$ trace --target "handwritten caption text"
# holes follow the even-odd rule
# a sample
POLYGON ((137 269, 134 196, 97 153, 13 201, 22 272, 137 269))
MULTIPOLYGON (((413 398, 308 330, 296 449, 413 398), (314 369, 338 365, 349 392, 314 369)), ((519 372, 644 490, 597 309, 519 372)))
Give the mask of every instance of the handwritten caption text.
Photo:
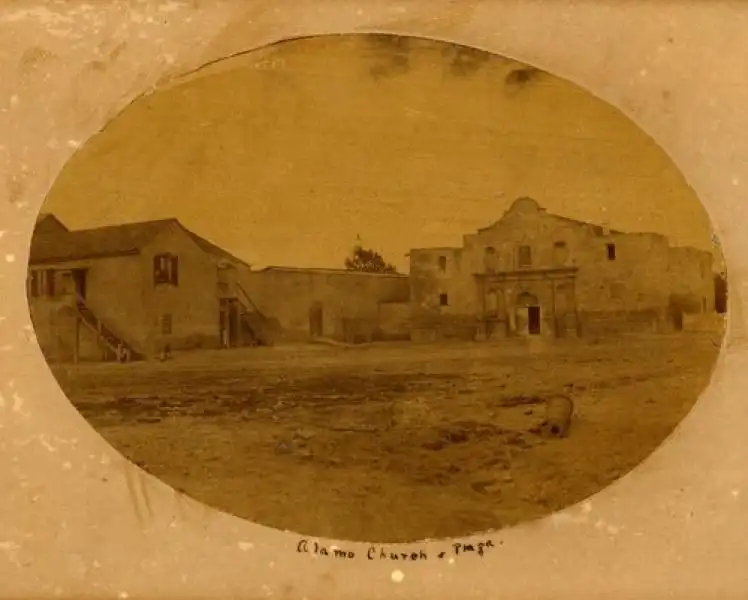
POLYGON ((489 549, 494 548, 502 542, 496 544, 490 539, 480 542, 474 543, 454 542, 446 549, 439 551, 428 551, 421 549, 409 552, 400 550, 394 551, 384 546, 376 545, 371 545, 363 555, 352 550, 333 546, 325 546, 311 540, 301 539, 296 546, 296 552, 340 559, 349 559, 364 558, 368 560, 413 561, 420 561, 433 559, 440 560, 467 555, 472 555, 483 557, 489 549))

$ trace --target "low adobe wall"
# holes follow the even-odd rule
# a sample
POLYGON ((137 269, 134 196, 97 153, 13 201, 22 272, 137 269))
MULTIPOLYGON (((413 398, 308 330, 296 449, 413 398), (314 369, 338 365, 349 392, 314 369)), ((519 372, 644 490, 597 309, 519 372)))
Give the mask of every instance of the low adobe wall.
POLYGON ((364 337, 369 340, 401 329, 402 310, 394 306, 408 301, 409 285, 407 277, 398 275, 363 273, 343 270, 278 268, 273 267, 257 271, 248 271, 240 275, 239 282, 256 305, 266 316, 277 319, 281 330, 279 341, 300 341, 309 339, 313 334, 344 341, 353 337, 364 337), (322 331, 312 331, 315 311, 322 331))

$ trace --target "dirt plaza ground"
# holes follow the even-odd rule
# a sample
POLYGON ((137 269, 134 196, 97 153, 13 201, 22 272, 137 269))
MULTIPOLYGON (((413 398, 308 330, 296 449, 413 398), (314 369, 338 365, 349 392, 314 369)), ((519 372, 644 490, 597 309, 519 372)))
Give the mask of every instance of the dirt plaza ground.
POLYGON ((104 364, 52 367, 62 387, 84 417, 121 453, 168 484, 209 505, 262 524, 307 535, 376 542, 401 542, 468 534, 538 518, 594 494, 638 464, 660 444, 687 413, 707 384, 719 350, 721 333, 636 336, 607 341, 562 341, 540 347, 502 343, 380 344, 351 348, 308 345, 188 353, 162 363, 104 364), (573 397, 577 412, 568 438, 544 439, 530 431, 544 417, 542 399, 558 391, 573 397))

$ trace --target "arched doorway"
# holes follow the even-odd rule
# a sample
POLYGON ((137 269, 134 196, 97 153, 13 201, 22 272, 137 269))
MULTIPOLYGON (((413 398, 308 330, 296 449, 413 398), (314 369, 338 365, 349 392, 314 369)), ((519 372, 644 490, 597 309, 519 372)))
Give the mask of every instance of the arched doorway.
POLYGON ((517 318, 517 330, 519 334, 539 335, 541 332, 541 311, 537 296, 527 292, 523 292, 518 295, 516 304, 517 318))

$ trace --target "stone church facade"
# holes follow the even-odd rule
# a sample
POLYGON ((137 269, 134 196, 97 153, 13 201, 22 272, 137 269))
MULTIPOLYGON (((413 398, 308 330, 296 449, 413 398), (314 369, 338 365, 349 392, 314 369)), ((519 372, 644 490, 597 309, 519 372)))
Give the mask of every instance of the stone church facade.
POLYGON ((671 247, 666 237, 652 233, 627 233, 549 213, 532 198, 519 198, 495 224, 464 236, 462 247, 422 248, 410 251, 411 323, 412 339, 457 338, 485 338, 527 336, 562 337, 632 331, 658 331, 680 329, 685 314, 714 312, 714 295, 711 253, 688 247, 671 247))

